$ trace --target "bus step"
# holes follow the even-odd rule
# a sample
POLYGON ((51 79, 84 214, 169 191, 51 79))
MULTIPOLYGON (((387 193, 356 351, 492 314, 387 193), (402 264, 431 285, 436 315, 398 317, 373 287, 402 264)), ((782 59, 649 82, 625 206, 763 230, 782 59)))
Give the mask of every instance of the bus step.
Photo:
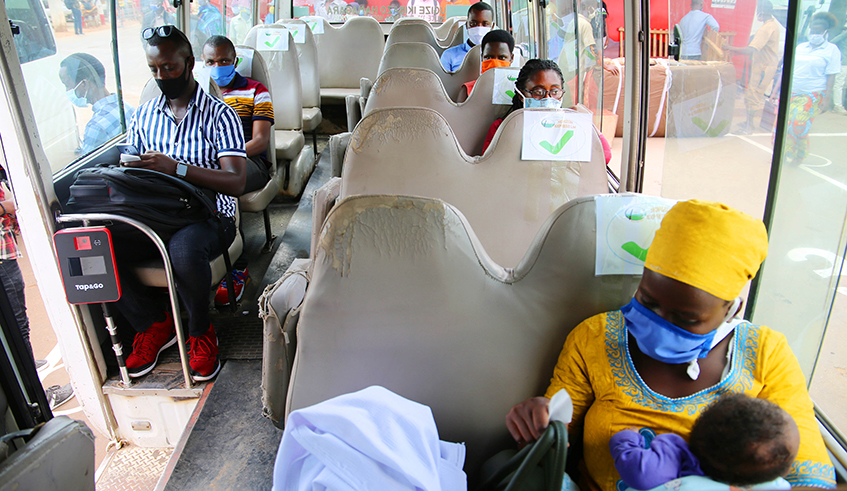
POLYGON ((162 475, 173 452, 173 448, 150 448, 125 445, 119 449, 111 451, 102 462, 96 474, 96 491, 151 490, 155 488, 162 475))

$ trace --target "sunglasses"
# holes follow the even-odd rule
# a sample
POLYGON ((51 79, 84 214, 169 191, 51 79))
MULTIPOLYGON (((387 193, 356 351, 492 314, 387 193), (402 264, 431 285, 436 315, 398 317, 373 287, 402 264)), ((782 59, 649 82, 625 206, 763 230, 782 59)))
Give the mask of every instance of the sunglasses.
POLYGON ((165 25, 161 26, 144 28, 141 33, 143 40, 148 41, 155 36, 162 38, 167 38, 175 34, 183 40, 190 43, 186 35, 175 26, 171 25, 165 25))

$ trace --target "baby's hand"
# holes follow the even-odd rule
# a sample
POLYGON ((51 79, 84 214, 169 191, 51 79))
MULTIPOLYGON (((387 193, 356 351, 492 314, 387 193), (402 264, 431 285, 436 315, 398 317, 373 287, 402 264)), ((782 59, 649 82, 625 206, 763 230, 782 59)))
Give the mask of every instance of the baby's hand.
POLYGON ((632 431, 637 433, 639 432, 639 428, 632 426, 624 429, 624 431, 632 431))

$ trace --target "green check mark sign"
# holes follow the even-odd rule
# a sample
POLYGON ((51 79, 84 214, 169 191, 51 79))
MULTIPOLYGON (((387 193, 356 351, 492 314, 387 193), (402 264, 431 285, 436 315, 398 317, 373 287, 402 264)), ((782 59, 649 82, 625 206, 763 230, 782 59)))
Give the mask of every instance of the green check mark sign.
POLYGON ((272 40, 270 41, 265 41, 264 43, 267 47, 272 48, 278 44, 281 39, 281 36, 273 34, 266 34, 266 38, 272 40))
POLYGON ((565 132, 565 133, 557 144, 553 145, 553 144, 545 140, 541 141, 539 145, 553 155, 557 155, 565 146, 574 134, 574 130, 569 130, 565 132))

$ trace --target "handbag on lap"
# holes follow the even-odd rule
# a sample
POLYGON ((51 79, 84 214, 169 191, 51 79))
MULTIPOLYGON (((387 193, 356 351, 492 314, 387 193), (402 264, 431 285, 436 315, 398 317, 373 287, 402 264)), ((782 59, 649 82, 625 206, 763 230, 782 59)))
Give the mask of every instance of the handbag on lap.
POLYGON ((549 426, 537 441, 516 453, 508 450, 497 454, 483 464, 481 471, 481 484, 477 487, 477 491, 562 491, 565 480, 570 481, 565 472, 567 456, 567 426, 559 421, 551 421, 549 426))

